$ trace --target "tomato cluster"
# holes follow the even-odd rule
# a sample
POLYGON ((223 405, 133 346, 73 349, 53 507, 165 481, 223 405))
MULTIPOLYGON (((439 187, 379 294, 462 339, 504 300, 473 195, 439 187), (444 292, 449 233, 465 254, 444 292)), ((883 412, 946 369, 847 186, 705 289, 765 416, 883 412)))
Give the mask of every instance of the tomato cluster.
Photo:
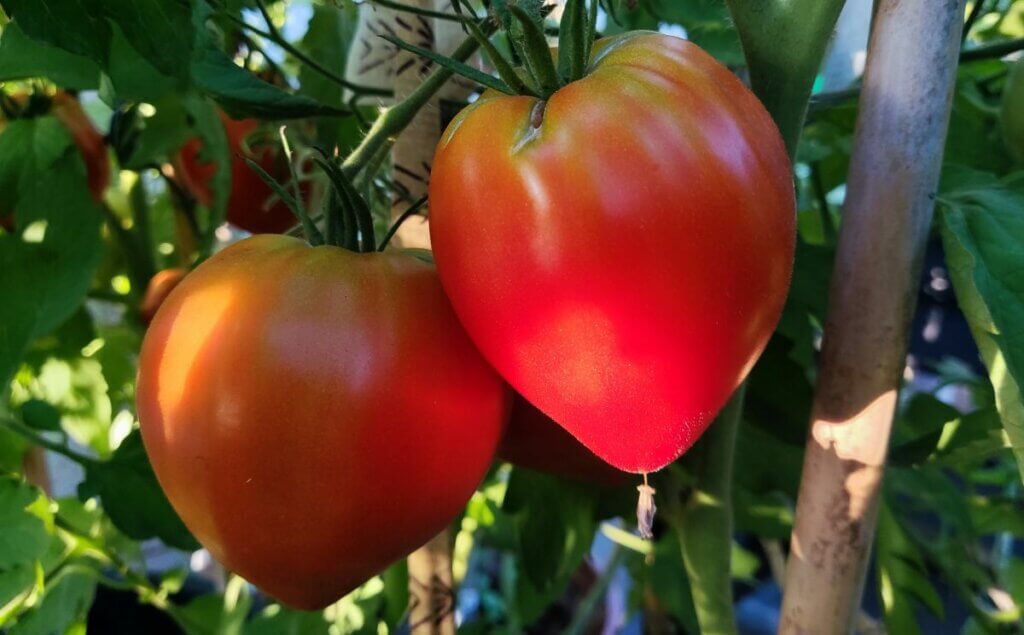
MULTIPOLYGON (((253 236, 215 255, 178 283, 152 319, 140 360, 138 407, 145 445, 168 497, 192 532, 223 563, 287 603, 304 608, 325 606, 427 540, 457 516, 495 456, 573 478, 617 485, 628 472, 654 472, 674 460, 698 438, 756 361, 780 315, 789 284, 795 240, 794 196, 788 159, 778 132, 761 104, 736 77, 693 44, 661 34, 631 34, 597 42, 586 77, 559 88, 548 100, 488 93, 454 119, 437 148, 430 187, 431 235, 437 267, 410 252, 354 253, 332 246, 312 247, 284 236, 253 236)), ((231 202, 228 219, 236 223, 262 205, 263 191, 231 202)), ((198 195, 209 173, 196 168, 197 146, 182 153, 183 168, 198 195)), ((224 121, 234 145, 251 124, 224 121)))

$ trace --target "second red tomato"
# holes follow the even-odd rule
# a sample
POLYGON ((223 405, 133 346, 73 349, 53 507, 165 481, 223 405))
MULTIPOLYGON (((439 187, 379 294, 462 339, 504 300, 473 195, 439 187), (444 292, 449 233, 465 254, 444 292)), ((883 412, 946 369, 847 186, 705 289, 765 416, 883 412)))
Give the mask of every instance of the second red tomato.
POLYGON ((779 133, 765 109, 735 75, 689 41, 655 33, 631 33, 597 42, 587 76, 558 90, 547 102, 526 96, 485 95, 454 119, 437 148, 430 187, 432 245, 441 279, 464 326, 482 353, 516 390, 608 463, 630 472, 656 471, 693 445, 752 366, 776 325, 786 297, 792 268, 795 236, 795 201, 789 160, 779 133))

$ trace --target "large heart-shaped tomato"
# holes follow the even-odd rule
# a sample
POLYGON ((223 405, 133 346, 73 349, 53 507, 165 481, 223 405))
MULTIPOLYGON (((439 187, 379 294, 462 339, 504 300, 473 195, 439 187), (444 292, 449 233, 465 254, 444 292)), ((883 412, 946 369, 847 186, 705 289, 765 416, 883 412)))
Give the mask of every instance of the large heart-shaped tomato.
POLYGON ((457 116, 444 134, 436 152, 430 188, 431 240, 441 278, 458 316, 483 354, 516 390, 613 466, 636 473, 659 469, 683 453, 705 429, 756 360, 780 316, 791 275, 795 239, 794 194, 789 162, 780 135, 762 105, 734 75, 691 42, 656 33, 632 33, 598 42, 586 76, 558 90, 546 103, 528 96, 486 95, 457 116))
POLYGON ((507 414, 508 389, 472 346, 447 302, 434 267, 407 253, 357 254, 334 247, 312 247, 287 236, 266 235, 246 239, 212 257, 183 279, 161 306, 147 332, 141 353, 137 401, 144 442, 161 486, 187 526, 221 563, 288 604, 307 609, 327 605, 435 535, 461 511, 490 464, 507 414))

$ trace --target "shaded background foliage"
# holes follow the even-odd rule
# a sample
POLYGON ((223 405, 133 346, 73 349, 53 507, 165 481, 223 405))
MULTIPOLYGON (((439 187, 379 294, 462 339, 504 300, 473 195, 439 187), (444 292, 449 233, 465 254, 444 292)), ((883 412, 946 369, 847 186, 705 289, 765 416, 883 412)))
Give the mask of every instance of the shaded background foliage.
MULTIPOLYGON (((188 553, 198 546, 166 502, 143 451, 133 410, 135 366, 143 328, 137 309, 147 281, 156 271, 201 260, 218 243, 230 184, 229 170, 220 170, 211 206, 183 206, 163 168, 186 140, 199 136, 209 159, 226 166, 231 158, 217 112, 288 123, 300 146, 337 146, 342 154, 355 147, 376 110, 372 92, 350 102, 343 76, 359 10, 352 2, 279 2, 264 6, 245 0, 1 0, 0 77, 8 94, 22 89, 81 91, 93 121, 107 134, 116 176, 101 204, 89 196, 83 162, 66 129, 51 115, 6 123, 0 134, 0 191, 17 224, 0 236, 0 625, 17 634, 115 628, 104 603, 140 606, 120 616, 191 632, 389 632, 401 629, 408 601, 405 565, 401 562, 322 613, 300 613, 266 601, 237 577, 202 577, 199 557, 153 558, 154 544, 188 553), (48 495, 22 478, 24 452, 35 444, 82 469, 80 485, 48 495)), ((1024 37, 1024 0, 979 1, 970 6, 964 58, 959 71, 936 215, 893 440, 865 612, 893 632, 1017 632, 1024 592, 1024 503, 1015 455, 1024 451, 1024 215, 1024 175, 1002 137, 997 117, 1010 62, 1000 58, 1024 37)), ((635 494, 629 488, 599 488, 497 463, 456 522, 455 574, 462 583, 460 617, 465 632, 578 632, 638 616, 651 629, 698 632, 673 514, 661 514, 653 543, 638 541, 627 530, 635 494), (623 595, 625 611, 601 610, 607 583, 623 595)), ((815 96, 797 155, 799 241, 792 290, 777 331, 750 378, 739 438, 732 496, 736 523, 732 570, 740 615, 769 626, 793 513, 857 107, 857 85, 815 96)), ((724 3, 714 0, 641 0, 604 3, 603 32, 656 28, 685 34, 743 76, 744 56, 724 3)), ((392 187, 386 165, 362 182, 381 227, 388 222, 392 187)), ((693 479, 682 462, 652 477, 658 490, 684 498, 693 479)))

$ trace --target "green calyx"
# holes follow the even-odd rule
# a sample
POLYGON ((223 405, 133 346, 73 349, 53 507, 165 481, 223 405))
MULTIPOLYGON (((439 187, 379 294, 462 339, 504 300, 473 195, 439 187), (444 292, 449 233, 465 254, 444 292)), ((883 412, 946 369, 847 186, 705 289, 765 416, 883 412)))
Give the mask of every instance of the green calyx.
POLYGON ((320 216, 324 223, 323 232, 309 213, 299 189, 295 163, 283 126, 280 132, 281 143, 288 161, 291 177, 291 191, 263 169, 257 162, 247 158, 246 162, 290 209, 299 221, 302 232, 312 246, 330 245, 361 253, 384 251, 402 223, 421 209, 427 201, 425 196, 415 202, 397 218, 378 246, 376 239, 372 212, 369 205, 351 178, 334 157, 321 148, 314 148, 317 154, 311 159, 327 176, 330 186, 323 202, 323 210, 320 216))

